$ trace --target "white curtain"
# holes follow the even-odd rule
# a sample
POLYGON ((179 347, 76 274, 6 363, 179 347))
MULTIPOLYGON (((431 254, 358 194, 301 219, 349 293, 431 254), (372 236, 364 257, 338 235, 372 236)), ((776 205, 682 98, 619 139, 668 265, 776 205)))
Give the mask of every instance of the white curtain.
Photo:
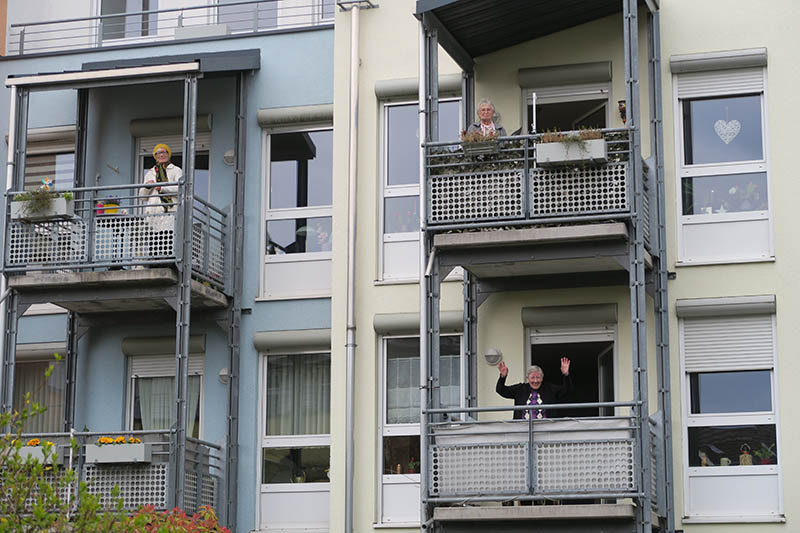
POLYGON ((51 362, 19 362, 15 363, 14 382, 14 410, 21 410, 24 406, 26 393, 30 393, 31 406, 35 402, 47 409, 44 413, 29 418, 23 425, 23 433, 37 433, 58 432, 63 430, 65 383, 65 365, 63 361, 52 363, 54 368, 49 380, 45 380, 45 372, 51 362))
POLYGON ((301 355, 279 356, 268 356, 267 381, 267 435, 295 435, 326 434, 330 433, 330 354, 305 354, 301 355))
MULTIPOLYGON (((175 381, 174 377, 149 377, 147 378, 136 378, 139 389, 139 407, 141 415, 142 429, 149 430, 169 429, 175 420, 175 394, 174 387, 175 381)), ((187 405, 188 409, 187 434, 191 436, 198 436, 199 432, 197 417, 198 413, 200 396, 201 376, 190 376, 187 385, 187 405)))

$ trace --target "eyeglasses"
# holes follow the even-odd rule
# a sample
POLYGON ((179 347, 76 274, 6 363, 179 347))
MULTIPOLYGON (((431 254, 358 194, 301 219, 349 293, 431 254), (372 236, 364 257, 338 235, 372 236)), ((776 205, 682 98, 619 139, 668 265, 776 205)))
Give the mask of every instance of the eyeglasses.
POLYGON ((163 150, 160 150, 155 152, 156 155, 168 154, 168 152, 163 150))

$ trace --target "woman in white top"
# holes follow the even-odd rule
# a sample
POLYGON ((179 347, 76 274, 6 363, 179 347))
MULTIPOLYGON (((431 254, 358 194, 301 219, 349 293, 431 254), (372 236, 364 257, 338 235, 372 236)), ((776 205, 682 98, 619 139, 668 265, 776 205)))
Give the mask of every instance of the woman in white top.
POLYGON ((183 175, 182 169, 170 162, 171 150, 166 144, 160 143, 153 148, 153 155, 156 161, 155 166, 147 170, 144 177, 144 186, 139 189, 139 193, 145 206, 144 210, 146 219, 151 231, 149 248, 151 256, 168 256, 173 255, 173 241, 175 214, 177 210, 179 185, 159 185, 163 183, 174 183, 179 181, 183 175))
POLYGON ((494 121, 496 110, 494 104, 488 99, 485 98, 480 100, 478 108, 479 121, 470 125, 467 132, 480 132, 484 135, 490 135, 502 137, 507 136, 506 129, 494 121))

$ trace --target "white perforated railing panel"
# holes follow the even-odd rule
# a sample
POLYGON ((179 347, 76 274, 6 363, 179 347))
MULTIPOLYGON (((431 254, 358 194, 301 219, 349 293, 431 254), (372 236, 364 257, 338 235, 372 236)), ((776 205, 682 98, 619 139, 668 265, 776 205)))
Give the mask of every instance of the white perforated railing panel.
POLYGON ((500 444, 449 446, 431 446, 430 458, 432 473, 429 490, 431 495, 440 496, 511 494, 527 492, 528 466, 528 443, 508 443, 500 444))
POLYGON ((628 198, 626 180, 627 162, 573 167, 538 168, 530 170, 530 205, 531 217, 552 216, 576 214, 594 214, 616 212, 628 210, 628 198))
POLYGON ((438 175, 430 177, 429 205, 430 211, 429 223, 434 224, 475 221, 485 221, 524 218, 523 171, 504 171, 467 174, 438 175))
POLYGON ((95 222, 94 257, 95 262, 107 262, 142 259, 162 259, 174 256, 174 229, 175 215, 171 213, 166 214, 139 216, 116 216, 98 217, 95 222))
POLYGON ((144 505, 152 505, 158 510, 164 510, 167 506, 168 474, 168 463, 137 465, 132 464, 108 465, 85 465, 84 476, 89 492, 100 496, 100 502, 103 507, 115 505, 111 497, 113 486, 119 486, 119 496, 124 501, 124 510, 135 510, 144 505))
POLYGON ((607 492, 629 492, 634 490, 634 450, 632 441, 587 441, 582 442, 544 442, 535 444, 536 479, 535 484, 536 493, 607 492))
POLYGON ((32 223, 26 223, 15 221, 9 222, 8 266, 39 264, 65 264, 85 262, 87 257, 87 234, 85 222, 76 218, 75 220, 61 220, 32 223))

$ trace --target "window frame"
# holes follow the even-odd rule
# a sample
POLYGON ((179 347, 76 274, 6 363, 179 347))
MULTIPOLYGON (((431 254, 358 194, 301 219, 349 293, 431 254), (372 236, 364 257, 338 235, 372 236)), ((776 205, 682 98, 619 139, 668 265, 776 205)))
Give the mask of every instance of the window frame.
MULTIPOLYGON (((682 266, 774 261, 773 212, 774 197, 772 193, 772 182, 770 168, 768 114, 768 84, 766 67, 755 68, 735 69, 746 73, 760 71, 762 83, 760 91, 751 87, 711 86, 696 90, 691 96, 679 96, 679 78, 688 74, 673 74, 673 100, 675 129, 676 197, 677 237, 678 251, 675 266, 682 266), (692 164, 685 164, 685 147, 684 102, 695 100, 706 100, 740 96, 756 96, 760 97, 762 155, 764 159, 727 162, 692 164), (687 178, 750 173, 764 173, 766 177, 768 206, 766 210, 688 215, 683 215, 683 180, 687 178), (766 221, 768 228, 768 241, 766 245, 768 253, 759 257, 749 256, 694 259, 688 255, 684 247, 683 227, 697 225, 725 224, 749 221, 766 221)), ((708 76, 719 71, 708 71, 708 76)))
POLYGON ((606 117, 605 115, 606 127, 610 127, 613 118, 611 110, 612 99, 611 81, 580 84, 573 84, 548 87, 522 87, 521 122, 524 132, 530 132, 531 125, 528 119, 527 106, 533 105, 534 122, 536 122, 535 106, 538 104, 543 105, 582 101, 601 100, 605 99, 606 117))
MULTIPOLYGON (((381 335, 377 337, 379 349, 379 374, 380 378, 379 387, 378 423, 377 478, 377 499, 376 524, 390 525, 394 527, 418 527, 418 522, 410 523, 400 523, 385 519, 383 511, 384 495, 384 485, 405 484, 419 485, 421 481, 421 474, 384 474, 383 470, 384 456, 384 437, 415 436, 419 438, 421 434, 421 422, 413 423, 389 424, 387 418, 388 399, 387 374, 388 367, 387 360, 387 341, 398 339, 419 338, 418 334, 404 334, 381 335)), ((463 333, 443 333, 440 337, 459 337, 459 407, 463 409, 466 405, 465 397, 466 393, 465 377, 466 373, 466 360, 463 333)))
MULTIPOLYGON (((126 367, 126 397, 124 402, 125 406, 125 429, 132 432, 134 422, 135 378, 148 378, 169 377, 176 379, 175 354, 155 354, 153 355, 143 355, 127 356, 126 367), (151 369, 134 375, 134 365, 137 360, 141 361, 146 360, 157 365, 162 364, 168 367, 172 364, 171 371, 160 371, 151 369)), ((189 354, 189 376, 200 376, 200 381, 198 415, 199 420, 198 431, 198 438, 203 440, 204 430, 205 396, 206 380, 205 356, 201 354, 189 354)), ((151 431, 158 432, 168 431, 169 428, 151 431)))
MULTIPOLYGON (((376 279, 378 283, 393 283, 402 284, 419 282, 419 275, 404 277, 387 277, 385 271, 385 244, 405 242, 419 242, 420 234, 419 230, 410 232, 384 233, 385 221, 385 202, 387 198, 393 198, 416 197, 418 204, 420 195, 419 178, 413 183, 398 185, 388 185, 388 144, 389 132, 388 109, 392 107, 398 107, 411 105, 418 106, 418 99, 414 97, 390 98, 380 100, 380 134, 379 138, 380 148, 380 185, 378 189, 378 222, 377 226, 378 256, 376 279)), ((459 102, 459 131, 464 130, 463 117, 463 98, 459 95, 440 96, 439 102, 459 102)), ((446 279, 462 279, 462 275, 460 271, 451 273, 446 279)))
MULTIPOLYGON (((333 205, 293 208, 284 208, 270 209, 270 199, 271 135, 300 132, 329 131, 333 134, 333 126, 329 121, 320 123, 307 123, 290 126, 262 128, 262 192, 260 222, 260 236, 259 297, 255 300, 282 300, 330 297, 332 293, 332 280, 327 290, 310 290, 294 293, 269 294, 267 276, 267 264, 319 262, 325 261, 331 264, 333 255, 333 237, 331 234, 331 251, 323 252, 308 252, 277 255, 266 254, 267 223, 271 221, 286 220, 294 220, 300 218, 330 218, 333 224, 333 205)), ((331 184, 332 189, 331 200, 333 197, 333 171, 332 169, 331 184)))
POLYGON ((771 318, 772 344, 772 359, 771 366, 764 365, 741 367, 734 364, 723 368, 692 370, 687 369, 685 342, 685 326, 687 321, 722 316, 714 315, 691 317, 678 316, 681 384, 682 444, 681 460, 682 462, 684 523, 733 523, 756 522, 784 522, 783 490, 781 435, 779 413, 777 338, 776 316, 774 312, 768 314, 771 318), (704 467, 690 466, 689 428, 701 428, 744 425, 774 425, 777 447, 776 464, 764 465, 755 464, 744 467, 740 465, 704 467), (740 370, 769 370, 770 378, 772 410, 768 411, 717 413, 691 413, 691 375, 699 373, 730 372, 740 370), (732 515, 689 514, 693 508, 690 478, 734 477, 743 478, 760 476, 771 475, 776 477, 779 499, 776 503, 776 515, 748 515, 744 514, 732 515))
MULTIPOLYGON (((127 35, 127 25, 128 27, 127 17, 133 17, 141 11, 128 12, 127 10, 119 12, 109 13, 105 15, 118 16, 124 21, 122 30, 123 36, 105 38, 100 26, 95 37, 97 45, 102 45, 106 43, 122 44, 154 40, 159 37, 159 7, 152 8, 148 5, 146 10, 143 5, 142 11, 156 11, 148 16, 147 25, 148 23, 147 33, 140 32, 145 23, 143 16, 138 23, 138 34, 127 35)), ((103 0, 96 1, 96 12, 97 16, 103 16, 102 9, 103 0)), ((146 2, 150 3, 153 0, 142 0, 142 3, 146 2)))
MULTIPOLYGON (((268 397, 267 393, 268 373, 268 358, 281 356, 296 357, 325 354, 329 355, 329 363, 332 372, 332 352, 328 350, 310 350, 295 352, 270 352, 261 354, 260 391, 261 399, 259 405, 260 411, 259 415, 258 456, 257 460, 259 464, 257 484, 260 492, 290 492, 298 485, 291 483, 262 483, 262 457, 264 448, 298 448, 324 446, 331 447, 331 433, 324 434, 290 435, 267 435, 267 429, 268 397)), ((330 482, 323 483, 302 483, 303 491, 330 490, 330 482)), ((329 410, 329 419, 332 414, 329 410)))

